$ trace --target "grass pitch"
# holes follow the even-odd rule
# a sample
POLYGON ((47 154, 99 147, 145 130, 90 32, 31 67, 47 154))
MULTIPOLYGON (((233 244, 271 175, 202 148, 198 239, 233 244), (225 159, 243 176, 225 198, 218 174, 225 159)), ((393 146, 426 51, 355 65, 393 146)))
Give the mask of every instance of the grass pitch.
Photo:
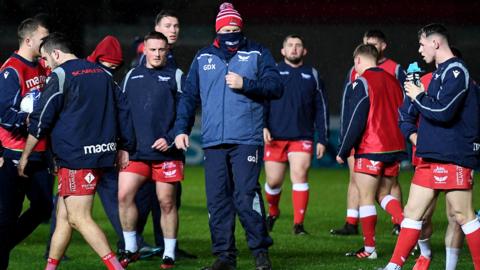
MULTIPOLYGON (((311 234, 304 236, 293 236, 292 231, 293 220, 291 198, 291 185, 286 183, 282 192, 281 207, 281 217, 277 222, 271 235, 274 240, 270 253, 274 269, 322 269, 341 270, 345 269, 366 270, 376 269, 386 265, 394 248, 396 237, 391 235, 392 225, 389 218, 381 208, 377 206, 378 219, 376 240, 379 256, 377 260, 362 261, 352 258, 344 257, 345 252, 355 250, 362 246, 362 236, 330 236, 329 230, 343 225, 345 212, 348 171, 344 169, 320 169, 311 169, 310 176, 310 200, 304 228, 311 234)), ((199 269, 212 263, 215 258, 210 254, 210 238, 204 186, 203 168, 187 166, 183 186, 182 207, 180 213, 180 225, 179 240, 181 248, 199 256, 198 260, 179 260, 176 265, 176 269, 199 269)), ((50 225, 44 223, 31 236, 12 251, 9 270, 45 269, 45 262, 43 258, 50 225)), ((70 246, 67 253, 71 260, 62 262, 59 269, 85 270, 96 269, 106 269, 99 258, 78 233, 74 233, 70 246)), ((434 217, 434 234, 432 238, 433 260, 430 269, 444 269, 445 257, 443 237, 447 223, 445 213, 445 198, 441 194, 434 217)), ((237 221, 236 239, 239 250, 238 269, 254 269, 254 262, 246 244, 244 231, 237 221)), ((117 242, 116 236, 105 215, 100 201, 97 199, 94 209, 94 218, 106 232, 112 246, 117 242)), ((153 259, 134 263, 127 269, 159 269, 160 257, 154 257, 153 259)), ((469 252, 465 245, 461 253, 457 269, 473 269, 469 252)), ((408 196, 409 185, 412 172, 403 171, 400 178, 405 201, 408 196)), ((148 242, 153 243, 151 223, 145 230, 145 237, 148 242)), ((404 269, 409 269, 413 266, 414 258, 410 258, 404 269)), ((479 198, 479 191, 476 187, 474 198, 479 198)), ((261 178, 263 188, 264 175, 261 178)), ((480 207, 476 200, 476 208, 480 207)))

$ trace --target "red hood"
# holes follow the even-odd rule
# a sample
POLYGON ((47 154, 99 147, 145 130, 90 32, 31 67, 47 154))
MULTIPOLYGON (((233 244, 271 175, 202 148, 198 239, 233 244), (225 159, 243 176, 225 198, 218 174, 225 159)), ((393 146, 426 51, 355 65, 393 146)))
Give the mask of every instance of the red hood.
POLYGON ((120 43, 116 37, 108 35, 104 38, 96 47, 94 51, 86 59, 91 62, 96 62, 101 61, 108 62, 113 64, 120 65, 123 63, 123 56, 121 47, 120 43))

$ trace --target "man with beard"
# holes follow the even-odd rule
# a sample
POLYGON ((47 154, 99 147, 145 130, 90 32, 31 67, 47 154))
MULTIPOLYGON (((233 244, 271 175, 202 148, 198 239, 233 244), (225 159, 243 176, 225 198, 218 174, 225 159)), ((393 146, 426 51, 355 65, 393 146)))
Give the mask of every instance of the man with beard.
POLYGON ((269 207, 269 215, 267 219, 267 225, 270 232, 280 213, 279 206, 281 190, 288 162, 290 166, 290 176, 292 184, 292 196, 294 215, 293 233, 297 235, 306 234, 303 224, 309 197, 308 174, 313 152, 314 134, 317 130, 318 140, 315 153, 318 160, 323 157, 327 143, 328 135, 328 112, 323 84, 316 69, 304 64, 303 60, 307 52, 303 38, 297 35, 289 35, 284 40, 281 52, 285 60, 277 64, 284 88, 284 94, 280 99, 267 102, 264 133, 265 151, 264 156, 266 176, 265 191, 269 207))

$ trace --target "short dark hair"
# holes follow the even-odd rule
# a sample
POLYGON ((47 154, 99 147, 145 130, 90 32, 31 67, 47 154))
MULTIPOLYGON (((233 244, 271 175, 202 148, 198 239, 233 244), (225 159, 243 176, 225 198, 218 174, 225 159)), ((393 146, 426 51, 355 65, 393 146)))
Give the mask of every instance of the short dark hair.
POLYGON ((449 39, 449 35, 447 30, 445 26, 441 24, 437 23, 431 23, 421 28, 418 32, 418 38, 419 38, 423 35, 425 35, 425 37, 428 37, 433 34, 437 34, 443 37, 448 41, 449 39))
POLYGON ((155 31, 152 31, 145 35, 144 40, 145 42, 150 39, 157 39, 164 40, 168 45, 168 40, 166 36, 163 34, 159 32, 155 31))
POLYGON ((364 33, 364 38, 376 38, 386 43, 387 41, 386 35, 380 30, 376 29, 372 29, 367 31, 364 33))
POLYGON ((355 58, 359 55, 364 55, 370 57, 372 57, 378 63, 379 53, 375 46, 368 44, 359 44, 355 49, 353 54, 353 58, 355 58))
POLYGON ((289 34, 291 35, 287 35, 284 40, 283 43, 284 43, 290 38, 295 38, 299 39, 302 43, 303 47, 306 47, 306 44, 304 38, 302 36, 295 34, 289 34))
POLYGON ((155 19, 155 25, 158 25, 163 18, 168 17, 174 17, 178 19, 178 17, 175 11, 167 9, 163 10, 161 10, 157 15, 155 19))
POLYGON ((40 27, 48 28, 47 27, 46 23, 43 19, 35 17, 33 18, 28 18, 22 21, 18 27, 17 30, 17 36, 20 44, 24 41, 26 37, 34 32, 40 27))
POLYGON ((65 35, 61 33, 56 32, 50 34, 44 38, 43 38, 39 48, 41 51, 42 47, 46 52, 50 54, 55 49, 62 51, 64 53, 73 53, 72 47, 73 47, 71 42, 70 41, 65 35))

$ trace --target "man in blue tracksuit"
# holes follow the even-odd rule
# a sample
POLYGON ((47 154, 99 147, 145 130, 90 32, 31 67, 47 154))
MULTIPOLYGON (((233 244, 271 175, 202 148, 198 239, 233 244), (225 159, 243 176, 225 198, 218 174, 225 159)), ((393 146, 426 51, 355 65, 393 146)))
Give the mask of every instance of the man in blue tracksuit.
POLYGON ((248 245, 255 257, 256 269, 261 270, 272 269, 268 254, 268 247, 273 243, 267 232, 261 189, 258 180, 261 167, 260 160, 262 156, 263 103, 265 99, 281 97, 282 90, 278 71, 270 52, 264 47, 245 38, 241 32, 243 23, 239 14, 230 3, 222 3, 216 21, 217 37, 212 45, 200 50, 195 57, 187 77, 183 93, 179 101, 175 126, 176 136, 175 141, 176 147, 185 150, 189 145, 188 137, 194 122, 196 105, 201 102, 202 108, 202 137, 205 154, 205 169, 207 202, 213 252, 218 258, 212 266, 206 269, 235 269, 237 252, 234 236, 235 218, 237 214, 246 232, 248 245))
MULTIPOLYGON (((452 208, 454 213, 453 217, 462 228, 470 250, 475 269, 480 269, 480 223, 473 210, 472 200, 473 170, 478 169, 480 164, 480 114, 479 91, 474 84, 463 61, 455 57, 449 45, 449 36, 445 26, 438 24, 430 24, 420 29, 418 33, 419 41, 419 51, 426 63, 434 63, 438 68, 432 73, 432 79, 426 91, 422 85, 418 86, 412 82, 405 82, 405 93, 411 101, 402 106, 401 123, 407 120, 402 118, 408 116, 419 115, 419 123, 417 133, 411 139, 417 147, 416 154, 421 159, 415 169, 408 200, 404 212, 405 216, 395 249, 386 270, 401 270, 411 250, 418 241, 427 210, 437 193, 444 191, 446 200, 452 208)), ((413 134, 410 126, 402 124, 403 133, 409 137, 413 134)))
POLYGON ((156 188, 156 192, 161 210, 161 225, 163 233, 164 251, 162 268, 170 268, 174 266, 178 215, 176 204, 176 191, 177 185, 183 178, 183 153, 173 146, 174 138, 174 132, 173 128, 176 115, 177 94, 181 93, 181 78, 183 74, 180 70, 166 67, 166 56, 168 52, 168 40, 163 34, 154 31, 145 36, 145 46, 144 50, 146 63, 129 71, 122 83, 122 92, 128 101, 138 145, 126 158, 128 165, 122 168, 119 177, 119 210, 125 243, 125 250, 124 259, 126 263, 134 262, 138 254, 138 248, 136 240, 136 230, 138 211, 135 202, 135 196, 139 188, 148 180, 154 180, 156 188))
POLYGON ((133 141, 127 139, 133 137, 126 104, 110 76, 96 64, 77 58, 72 52, 70 43, 62 34, 52 34, 42 40, 40 47, 42 56, 53 70, 45 89, 40 98, 40 102, 29 116, 29 134, 24 151, 18 165, 18 174, 23 177, 28 158, 40 138, 50 135, 53 151, 58 169, 59 195, 57 211, 57 222, 50 249, 47 270, 55 270, 70 241, 73 229, 78 230, 88 243, 101 258, 109 270, 123 269, 109 245, 104 233, 92 218, 91 213, 97 183, 104 169, 113 166, 117 149, 133 149, 133 141), (120 136, 122 140, 118 140, 118 134, 127 136, 120 136))
POLYGON ((323 83, 316 69, 304 64, 304 58, 307 53, 303 38, 297 35, 288 35, 284 40, 281 52, 285 59, 277 64, 285 89, 282 98, 267 103, 266 110, 266 125, 264 129, 265 153, 264 157, 266 174, 265 193, 269 208, 269 215, 267 219, 268 230, 272 231, 274 223, 280 214, 279 203, 281 195, 281 190, 288 161, 290 168, 290 176, 292 184, 292 198, 294 214, 294 226, 293 231, 295 235, 305 234, 303 223, 307 208, 309 195, 308 172, 314 150, 318 159, 323 157, 328 138, 328 112, 323 83), (317 147, 313 147, 314 134, 316 130, 318 138, 317 147))

